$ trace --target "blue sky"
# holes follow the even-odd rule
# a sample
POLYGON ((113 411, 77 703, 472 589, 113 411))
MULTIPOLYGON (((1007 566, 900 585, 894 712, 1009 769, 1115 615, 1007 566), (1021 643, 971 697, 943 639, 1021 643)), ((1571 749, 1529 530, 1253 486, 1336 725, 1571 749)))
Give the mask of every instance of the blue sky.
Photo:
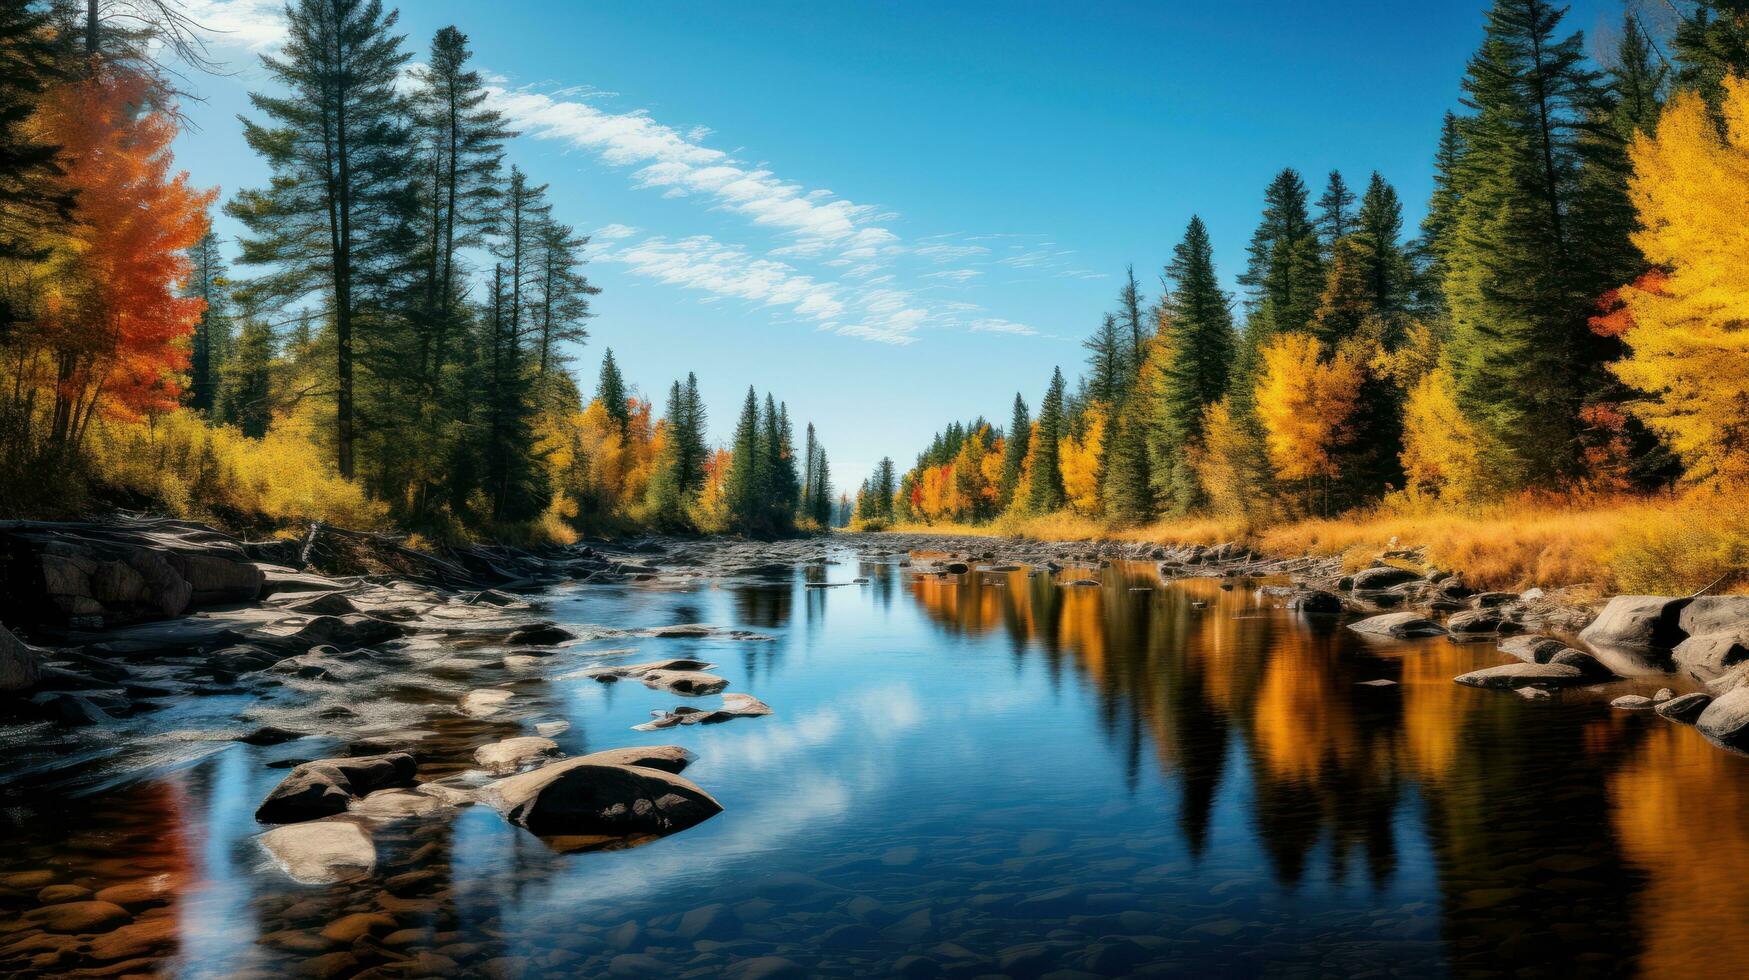
MULTIPOLYGON (((602 349, 611 345, 629 381, 659 402, 671 378, 696 370, 712 413, 712 437, 726 442, 747 384, 785 400, 797 424, 816 422, 841 485, 851 489, 885 453, 906 465, 936 428, 980 413, 1004 422, 1016 388, 1035 406, 1055 364, 1078 374, 1082 339, 1113 304, 1128 262, 1152 298, 1160 271, 1193 212, 1210 225, 1219 270, 1232 287, 1270 175, 1291 164, 1316 188, 1334 166, 1358 189, 1375 168, 1398 187, 1412 229, 1431 188, 1430 162, 1442 112, 1456 104, 1463 64, 1481 36, 1482 0, 1079 3, 572 2, 417 0, 402 5, 401 29, 420 59, 436 29, 452 22, 470 37, 479 67, 496 79, 499 104, 521 132, 508 157, 549 187, 557 217, 595 236, 589 274, 603 290, 575 370, 591 388, 602 349)), ((246 91, 266 84, 254 54, 276 43, 281 4, 262 0, 190 0, 189 6, 222 34, 215 48, 233 74, 195 80, 206 102, 188 107, 199 128, 178 141, 179 164, 226 194, 265 182, 266 170, 242 143, 236 113, 247 112, 246 91)), ((1566 24, 1594 36, 1619 20, 1619 0, 1575 0, 1566 24)))

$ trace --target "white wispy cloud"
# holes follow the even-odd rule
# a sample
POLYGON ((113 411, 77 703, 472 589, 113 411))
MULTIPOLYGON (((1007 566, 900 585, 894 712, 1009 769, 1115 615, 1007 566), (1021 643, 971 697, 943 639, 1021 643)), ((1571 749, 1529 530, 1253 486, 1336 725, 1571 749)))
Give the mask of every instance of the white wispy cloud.
POLYGON ((654 235, 634 244, 605 249, 597 253, 600 259, 625 265, 636 274, 681 287, 792 310, 796 315, 817 320, 832 320, 843 314, 845 307, 836 285, 815 280, 785 263, 755 256, 745 250, 702 235, 673 240, 654 235))
POLYGON ((968 325, 968 329, 974 332, 1000 333, 1027 336, 1036 336, 1040 332, 1029 326, 999 318, 981 318, 971 321, 968 325))

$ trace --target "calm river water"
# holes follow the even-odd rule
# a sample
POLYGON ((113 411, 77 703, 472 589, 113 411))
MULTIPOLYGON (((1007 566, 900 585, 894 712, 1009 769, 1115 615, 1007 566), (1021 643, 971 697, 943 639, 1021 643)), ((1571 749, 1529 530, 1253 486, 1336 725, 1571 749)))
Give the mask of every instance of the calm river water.
MULTIPOLYGON (((263 855, 252 813, 296 749, 227 743, 193 763, 79 797, 28 800, 5 811, 0 947, 14 941, 43 881, 85 890, 144 879, 164 892, 134 923, 171 919, 172 953, 132 965, 185 976, 277 975, 620 975, 1135 976, 1749 975, 1749 762, 1649 713, 1614 712, 1582 693, 1542 702, 1454 685, 1455 674, 1506 659, 1487 646, 1371 641, 1326 620, 1300 620, 1248 584, 1226 592, 1213 580, 1161 584, 1147 565, 1104 568, 1101 588, 1071 587, 1023 571, 934 579, 848 553, 760 585, 587 585, 550 594, 548 615, 559 622, 635 627, 701 622, 768 633, 775 639, 603 639, 550 658, 514 685, 516 712, 488 722, 435 711, 423 766, 428 776, 461 770, 474 747, 561 718, 572 726, 557 739, 568 754, 634 744, 683 744, 699 757, 687 774, 726 808, 700 827, 632 849, 561 854, 482 806, 379 833, 377 872, 344 885, 297 886, 263 855), (599 663, 680 655, 715 661, 731 686, 771 704, 773 716, 645 733, 630 728, 680 700, 630 681, 604 686, 576 672, 599 663), (358 912, 377 915, 356 937, 331 925, 358 912), (869 584, 806 588, 863 576, 869 584)), ((454 658, 432 662, 431 678, 455 680, 454 658)), ((74 949, 58 962, 67 970, 97 965, 74 949)))

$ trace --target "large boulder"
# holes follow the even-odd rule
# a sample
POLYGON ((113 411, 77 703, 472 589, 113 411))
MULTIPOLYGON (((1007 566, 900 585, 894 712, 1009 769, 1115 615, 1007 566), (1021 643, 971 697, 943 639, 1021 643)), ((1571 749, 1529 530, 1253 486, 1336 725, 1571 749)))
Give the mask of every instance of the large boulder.
POLYGON ((1400 639, 1441 635, 1446 632, 1444 627, 1414 612, 1400 612, 1378 615, 1349 624, 1349 629, 1364 634, 1377 635, 1400 639))
POLYGON ((343 616, 324 615, 315 618, 289 637, 295 643, 312 646, 327 645, 343 652, 372 646, 408 635, 412 630, 399 624, 367 616, 354 614, 343 616))
POLYGON ((1352 590, 1357 591, 1381 590, 1416 581, 1420 581, 1422 577, 1413 571, 1394 566, 1377 566, 1356 572, 1352 579, 1352 590))
POLYGON ((1749 660, 1749 626, 1739 626, 1735 628, 1689 636, 1676 645, 1671 655, 1675 664, 1705 677, 1718 676, 1738 664, 1749 660))
POLYGON ((1499 650, 1526 662, 1537 663, 1546 663, 1555 655, 1569 648, 1555 637, 1533 634, 1526 634, 1503 639, 1498 646, 1499 650))
POLYGON ((1614 596, 1597 618, 1581 632, 1580 639, 1595 649, 1614 650, 1636 653, 1670 651, 1684 638, 1679 617, 1691 599, 1653 596, 1614 596))
POLYGON ((557 754, 558 744, 550 739, 537 736, 520 736, 506 739, 490 745, 482 746, 475 751, 474 757, 477 764, 495 774, 509 774, 544 756, 557 754))
POLYGON ((1749 685, 1737 687, 1719 696, 1708 705, 1697 718, 1696 725, 1702 733, 1724 745, 1737 749, 1749 751, 1749 685))
POLYGON ((295 767, 268 796, 256 810, 256 819, 261 823, 280 824, 302 822, 345 812, 354 797, 362 797, 376 790, 414 785, 416 765, 412 756, 404 752, 381 755, 311 761, 295 767))
POLYGON ((0 626, 0 691, 16 691, 30 688, 39 681, 42 673, 43 652, 19 639, 4 626, 0 626))
POLYGON ((1288 599, 1288 608, 1295 611, 1311 614, 1331 614, 1343 612, 1343 607, 1341 598, 1330 592, 1315 589, 1294 592, 1288 599))
POLYGON ((1524 628, 1522 624, 1504 615, 1496 608, 1483 607, 1456 613, 1449 617, 1446 624, 1447 630, 1455 637, 1470 637, 1496 634, 1521 632, 1524 628))
POLYGON ((513 822, 541 836, 601 835, 618 837, 673 833, 689 828, 721 812, 722 807, 714 798, 683 777, 656 769, 631 766, 598 764, 586 757, 555 763, 487 785, 480 799, 493 806, 513 822))
POLYGON ((1681 608, 1678 618, 1678 626, 1685 635, 1691 636, 1723 632, 1749 631, 1749 595, 1702 596, 1690 600, 1681 608))
POLYGON ((1568 686, 1586 683, 1588 679, 1578 667, 1562 664, 1511 663, 1483 669, 1460 675, 1454 679, 1456 683, 1481 688, 1512 689, 1527 687, 1568 686))
POLYGON ((696 757, 680 746, 666 745, 662 746, 638 746, 606 750, 586 755, 570 761, 600 765, 616 765, 655 769, 676 774, 682 772, 696 757))
POLYGON ((327 884, 351 880, 365 876, 375 868, 377 856, 373 841, 356 820, 332 819, 300 823, 277 828, 262 835, 258 840, 278 866, 294 880, 306 884, 327 884))
POLYGON ((1657 705, 1655 710, 1658 715, 1672 721, 1688 724, 1695 723, 1714 699, 1710 694, 1696 692, 1678 696, 1657 705))

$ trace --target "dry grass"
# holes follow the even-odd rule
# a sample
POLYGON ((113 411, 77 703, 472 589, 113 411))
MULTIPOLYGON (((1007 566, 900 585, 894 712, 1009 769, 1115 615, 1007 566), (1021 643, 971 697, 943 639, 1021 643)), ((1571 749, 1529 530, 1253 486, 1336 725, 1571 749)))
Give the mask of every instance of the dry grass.
POLYGON ((946 534, 999 534, 1043 540, 1140 540, 1172 545, 1245 541, 1272 555, 1340 555, 1350 567, 1362 567, 1387 549, 1420 547, 1430 566, 1460 571, 1471 585, 1481 588, 1513 589, 1589 585, 1601 591, 1681 595, 1713 584, 1717 590, 1749 591, 1749 502, 1743 494, 1697 491, 1686 496, 1588 498, 1540 496, 1463 509, 1405 502, 1327 519, 1310 519, 1262 528, 1247 528, 1242 521, 1211 518, 1161 522, 1141 528, 1113 529, 1072 513, 999 520, 987 526, 906 524, 893 530, 946 534))

